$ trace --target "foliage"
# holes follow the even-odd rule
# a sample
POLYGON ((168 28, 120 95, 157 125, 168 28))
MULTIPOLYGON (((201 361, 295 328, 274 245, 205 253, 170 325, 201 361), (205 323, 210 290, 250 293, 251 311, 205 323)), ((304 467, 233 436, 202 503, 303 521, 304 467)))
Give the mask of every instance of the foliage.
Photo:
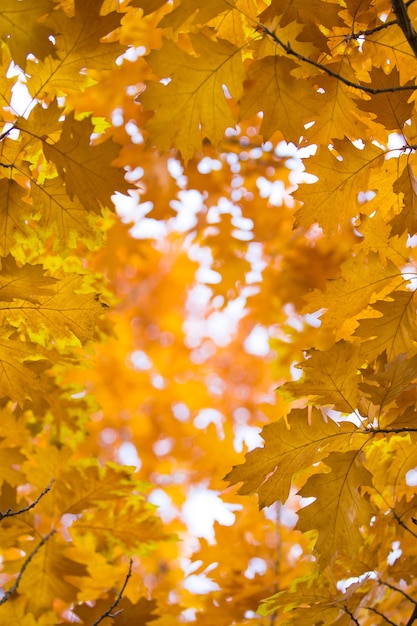
POLYGON ((176 624, 344 625, 411 624, 417 622, 416 579, 416 449, 417 337, 415 287, 417 216, 415 85, 417 66, 416 3, 399 0, 291 0, 129 0, 6 0, 1 13, 0 272, 0 455, 1 623, 27 626, 65 623, 170 626, 176 624), (225 512, 207 533, 191 535, 186 512, 201 491, 225 512))

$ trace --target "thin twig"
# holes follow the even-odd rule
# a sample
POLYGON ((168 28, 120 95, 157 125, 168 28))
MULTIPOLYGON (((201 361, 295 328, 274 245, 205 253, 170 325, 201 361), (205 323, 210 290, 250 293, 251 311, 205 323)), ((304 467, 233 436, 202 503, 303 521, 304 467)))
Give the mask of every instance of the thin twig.
POLYGON ((117 616, 122 610, 115 613, 111 613, 117 606, 120 602, 122 598, 124 592, 132 573, 133 560, 130 558, 128 572, 125 578, 125 580, 116 599, 115 600, 108 610, 103 613, 91 626, 97 626, 107 617, 113 618, 117 616))
POLYGON ((412 626, 417 618, 417 605, 416 605, 410 617, 405 626, 412 626))
POLYGON ((372 607, 363 607, 372 612, 373 612, 383 618, 383 620, 392 626, 398 626, 397 624, 393 622, 389 619, 382 613, 376 609, 372 607))
POLYGON ((417 432, 417 427, 410 427, 388 428, 370 427, 366 430, 360 431, 357 432, 361 432, 364 434, 397 434, 404 433, 417 432))
POLYGON ((407 593, 391 584, 380 579, 378 579, 379 584, 380 584, 389 588, 394 591, 399 593, 402 595, 417 608, 417 602, 410 596, 407 593))
POLYGON ((346 605, 342 607, 345 612, 357 626, 361 626, 359 622, 348 608, 346 605))
POLYGON ((38 497, 31 504, 24 508, 13 512, 10 508, 3 513, 0 510, 0 521, 7 517, 17 516, 26 512, 35 507, 44 496, 49 492, 54 482, 54 479, 52 479, 48 486, 44 489, 38 497))
POLYGON ((354 40, 358 39, 358 38, 372 35, 380 31, 393 25, 397 25, 398 23, 396 19, 384 22, 377 26, 373 28, 367 29, 362 30, 345 36, 345 41, 354 40))
POLYGON ((390 93, 402 91, 413 91, 417 90, 417 86, 403 85, 377 89, 353 82, 322 64, 306 57, 293 49, 290 43, 285 44, 284 42, 280 40, 276 34, 263 25, 259 25, 259 30, 261 30, 267 35, 286 52, 288 56, 293 56, 305 63, 311 65, 335 78, 347 86, 374 95, 385 93, 390 93))
POLYGON ((398 25, 401 29, 407 40, 415 56, 417 57, 417 34, 412 24, 408 14, 406 5, 404 4, 403 0, 391 0, 391 4, 394 12, 397 18, 398 25))
POLYGON ((27 567, 41 547, 42 547, 57 530, 53 529, 47 535, 42 538, 40 542, 30 554, 23 564, 18 575, 14 584, 4 595, 0 600, 0 606, 9 600, 10 597, 16 592, 21 580, 24 573, 27 567))

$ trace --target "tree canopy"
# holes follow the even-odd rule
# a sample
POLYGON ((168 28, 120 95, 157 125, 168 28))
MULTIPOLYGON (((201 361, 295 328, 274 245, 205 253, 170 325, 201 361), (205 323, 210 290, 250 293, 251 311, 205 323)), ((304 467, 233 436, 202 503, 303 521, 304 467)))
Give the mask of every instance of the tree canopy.
POLYGON ((417 374, 416 265, 417 205, 416 150, 417 2, 390 0, 3 0, 0 16, 0 267, 0 623, 12 626, 45 626, 57 624, 243 626, 417 625, 417 421, 417 374), (208 526, 202 503, 210 506, 208 526))

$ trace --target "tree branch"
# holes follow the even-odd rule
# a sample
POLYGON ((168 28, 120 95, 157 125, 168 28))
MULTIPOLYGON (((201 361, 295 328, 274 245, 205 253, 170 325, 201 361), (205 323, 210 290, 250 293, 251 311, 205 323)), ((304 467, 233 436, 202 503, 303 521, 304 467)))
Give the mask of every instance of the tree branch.
POLYGON ((397 624, 393 622, 389 619, 382 613, 376 609, 372 607, 363 607, 367 610, 372 612, 380 616, 384 621, 392 626, 398 626, 397 624))
POLYGON ((91 626, 97 626, 107 617, 113 618, 117 616, 123 609, 115 613, 111 613, 117 606, 120 602, 122 598, 124 592, 132 573, 133 560, 130 558, 128 572, 126 576, 123 584, 115 600, 108 610, 103 613, 91 626))
POLYGON ((23 564, 18 575, 14 584, 4 595, 0 600, 0 606, 9 600, 10 597, 16 592, 21 580, 24 573, 27 567, 33 558, 39 550, 49 539, 57 531, 53 528, 47 535, 42 538, 40 542, 30 554, 23 564))
POLYGON ((410 617, 405 626, 412 626, 417 618, 417 605, 416 605, 410 617))
POLYGON ((50 483, 32 503, 26 507, 17 511, 13 511, 9 509, 3 513, 0 510, 0 521, 7 517, 17 516, 26 512, 33 508, 38 504, 42 497, 44 497, 50 490, 54 482, 53 478, 50 483))
POLYGON ((349 616, 356 626, 361 626, 358 620, 348 608, 346 605, 342 607, 344 608, 343 609, 348 616, 349 614, 349 616))
POLYGON ((406 5, 404 4, 403 0, 391 0, 391 4, 394 12, 397 18, 398 25, 401 29, 407 40, 415 56, 417 57, 417 34, 412 24, 408 14, 406 5))
POLYGON ((398 23, 396 19, 382 23, 374 28, 358 31, 346 36, 344 41, 356 40, 360 37, 364 37, 367 36, 372 35, 393 25, 397 25, 398 23))
POLYGON ((378 89, 373 88, 351 81, 324 65, 306 57, 293 49, 290 43, 286 44, 278 38, 278 36, 264 25, 260 23, 258 29, 263 31, 268 36, 285 51, 288 56, 293 56, 305 63, 313 66, 346 85, 352 88, 357 89, 369 94, 374 95, 384 93, 390 93, 404 91, 413 91, 417 90, 417 85, 412 86, 402 85, 378 89))
POLYGON ((379 584, 380 584, 387 587, 392 590, 401 594, 402 595, 417 608, 417 602, 410 596, 407 593, 391 584, 380 579, 378 579, 379 584))

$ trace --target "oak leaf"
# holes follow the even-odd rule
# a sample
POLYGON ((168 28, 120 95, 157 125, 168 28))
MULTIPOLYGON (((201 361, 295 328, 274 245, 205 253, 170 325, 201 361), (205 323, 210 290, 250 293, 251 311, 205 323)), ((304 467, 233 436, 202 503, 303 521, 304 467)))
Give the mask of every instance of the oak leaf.
POLYGON ((305 373, 299 381, 286 383, 279 388, 280 393, 298 398, 307 396, 311 396, 311 402, 316 404, 331 405, 337 410, 348 413, 354 412, 358 398, 358 384, 360 380, 358 368, 361 363, 358 355, 359 351, 358 347, 344 341, 340 341, 327 351, 313 350, 309 351, 307 360, 300 363, 296 366, 305 373), (348 368, 345 364, 350 363, 348 368))
MULTIPOLYGON (((10 301, 2 302, 2 293, 0 289, 0 322, 8 324, 26 332, 30 340, 43 346, 54 345, 61 349, 69 345, 80 345, 93 338, 97 318, 103 311, 103 306, 95 293, 82 293, 83 283, 83 278, 74 274, 62 275, 55 279, 45 278, 48 289, 38 289, 36 301, 32 297, 26 298, 25 292, 19 289, 18 280, 27 276, 27 270, 20 270, 16 267, 7 280, 13 279, 16 288, 15 295, 10 287, 7 294, 10 301)), ((36 271, 32 271, 33 277, 36 278, 36 271)))
POLYGON ((245 495, 257 492, 259 496, 259 504, 261 508, 268 506, 277 501, 285 502, 288 498, 291 485, 295 482, 305 481, 307 477, 302 475, 307 467, 311 467, 327 456, 333 450, 348 450, 353 444, 352 437, 355 427, 346 423, 338 425, 330 420, 326 423, 318 410, 313 410, 313 417, 312 424, 308 424, 306 410, 293 410, 288 417, 288 427, 284 419, 266 426, 261 433, 265 443, 264 447, 255 449, 247 454, 245 464, 236 467, 224 478, 233 484, 243 481, 244 485, 239 488, 239 493, 245 495))
POLYGON ((372 317, 359 320, 359 325, 355 331, 354 335, 364 339, 360 349, 361 356, 371 361, 380 354, 386 351, 388 358, 392 359, 400 354, 414 355, 417 351, 417 327, 415 311, 416 307, 415 302, 416 298, 414 292, 397 290, 390 293, 385 300, 376 302, 371 308, 372 317))
POLYGON ((359 205, 358 194, 360 190, 367 191, 371 168, 379 168, 383 162, 384 152, 379 148, 369 143, 362 149, 357 148, 348 140, 335 139, 333 143, 335 152, 325 148, 321 148, 314 157, 310 157, 306 164, 308 172, 318 177, 318 181, 312 184, 304 185, 296 192, 295 197, 300 198, 304 205, 296 211, 296 224, 307 228, 317 222, 327 235, 337 232, 348 227, 352 219, 358 213, 359 205))
POLYGON ((90 118, 85 118, 80 121, 75 121, 73 112, 65 118, 62 127, 62 133, 58 141, 52 144, 47 143, 43 146, 46 157, 56 165, 59 175, 64 179, 67 194, 72 201, 76 195, 85 208, 90 211, 99 211, 100 207, 112 207, 111 197, 116 191, 125 192, 128 188, 121 170, 110 166, 120 152, 110 138, 97 145, 91 145, 91 136, 93 132, 93 125, 90 118))
POLYGON ((353 558, 356 557, 363 540, 360 530, 362 525, 369 525, 370 520, 375 511, 363 494, 361 488, 370 486, 372 475, 363 465, 360 452, 354 450, 343 452, 332 452, 323 463, 331 470, 327 473, 313 474, 299 493, 304 497, 316 497, 315 501, 298 512, 299 517, 298 528, 305 532, 314 528, 318 530, 318 535, 315 547, 320 557, 320 567, 323 568, 334 560, 339 552, 344 551, 353 558))
POLYGON ((155 83, 148 83, 145 92, 139 98, 146 109, 155 111, 154 117, 147 123, 146 127, 150 135, 150 140, 160 151, 175 146, 187 162, 201 146, 204 137, 216 144, 223 138, 226 128, 236 123, 224 92, 224 85, 234 98, 240 98, 244 73, 240 50, 227 41, 219 40, 215 42, 201 34, 190 36, 196 54, 192 55, 185 52, 172 42, 166 41, 162 50, 153 52, 147 57, 152 69, 163 78, 169 74, 170 79, 169 84, 155 83))
POLYGON ((54 7, 52 0, 40 0, 35 4, 31 3, 26 0, 18 4, 13 0, 4 0, 0 17, 0 38, 6 42, 16 63, 23 69, 25 68, 27 57, 30 53, 34 54, 38 59, 42 60, 46 57, 54 54, 54 48, 49 35, 56 34, 40 20, 53 11, 54 7))
POLYGON ((125 49, 117 42, 100 43, 103 38, 120 25, 121 14, 115 11, 103 16, 100 11, 102 2, 94 0, 74 0, 74 13, 71 17, 60 8, 52 11, 45 25, 55 36, 55 44, 52 48, 55 54, 39 62, 31 60, 27 62, 26 71, 29 76, 27 83, 28 89, 33 98, 38 98, 59 96, 74 89, 80 89, 89 82, 84 70, 88 68, 108 69, 114 66, 115 60, 125 49))

